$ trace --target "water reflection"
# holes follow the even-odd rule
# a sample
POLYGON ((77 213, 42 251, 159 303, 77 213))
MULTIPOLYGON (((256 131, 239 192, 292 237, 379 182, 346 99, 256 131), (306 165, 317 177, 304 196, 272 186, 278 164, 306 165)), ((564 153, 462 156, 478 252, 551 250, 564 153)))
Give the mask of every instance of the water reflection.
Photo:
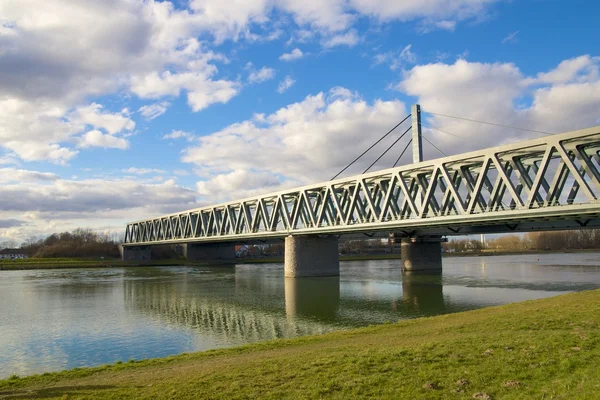
POLYGON ((328 321, 335 319, 337 313, 340 305, 340 277, 319 277, 317 278, 285 278, 285 298, 286 314, 290 317, 301 316, 313 319, 328 321))
POLYGON ((247 274, 238 274, 221 270, 209 287, 204 279, 198 281, 198 275, 202 276, 206 271, 190 271, 183 277, 174 281, 138 280, 129 280, 125 282, 125 305, 128 310, 146 315, 151 319, 162 324, 168 324, 191 329, 197 334, 197 348, 204 349, 228 346, 277 338, 322 333, 334 329, 308 320, 286 318, 286 314, 276 304, 260 301, 277 293, 283 298, 281 285, 260 285, 261 279, 247 274))
POLYGON ((405 306, 411 313, 415 313, 421 315, 434 315, 447 312, 444 296, 442 278, 441 274, 408 274, 404 273, 402 277, 402 300, 405 306))

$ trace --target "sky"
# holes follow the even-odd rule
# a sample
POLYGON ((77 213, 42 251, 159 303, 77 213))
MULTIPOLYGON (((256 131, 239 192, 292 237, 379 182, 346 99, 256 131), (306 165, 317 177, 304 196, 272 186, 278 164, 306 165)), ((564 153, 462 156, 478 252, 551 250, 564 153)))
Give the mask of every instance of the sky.
MULTIPOLYGON (((0 0, 0 245, 82 227, 109 234, 123 233, 126 222, 329 179, 410 112, 411 104, 421 104, 425 137, 447 155, 534 138, 540 134, 434 115, 430 112, 554 133, 600 125, 600 28, 597 22, 600 6, 597 1, 518 0, 174 0, 170 1, 140 0, 0 0)), ((404 129, 400 130, 345 172, 346 176, 362 172, 404 129)), ((405 137, 372 169, 390 168, 405 145, 405 137)), ((427 140, 423 146, 427 160, 442 156, 427 140)), ((400 164, 411 163, 407 154, 400 164)))

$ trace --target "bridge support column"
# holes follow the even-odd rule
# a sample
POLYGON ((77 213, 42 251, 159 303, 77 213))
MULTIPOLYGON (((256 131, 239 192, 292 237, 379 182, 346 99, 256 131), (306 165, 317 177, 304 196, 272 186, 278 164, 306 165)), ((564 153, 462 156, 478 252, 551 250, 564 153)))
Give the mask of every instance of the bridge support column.
POLYGON ((119 245, 119 249, 122 261, 147 261, 151 260, 151 246, 127 246, 119 245))
POLYGON ((284 263, 285 277, 304 277, 335 276, 339 276, 339 258, 338 239, 334 236, 287 236, 285 240, 285 252, 284 263))
POLYGON ((195 244, 189 244, 183 244, 183 254, 187 261, 202 261, 214 263, 235 263, 235 245, 228 243, 195 244))
POLYGON ((403 272, 439 273, 442 271, 442 263, 441 238, 403 238, 401 242, 401 259, 403 272))

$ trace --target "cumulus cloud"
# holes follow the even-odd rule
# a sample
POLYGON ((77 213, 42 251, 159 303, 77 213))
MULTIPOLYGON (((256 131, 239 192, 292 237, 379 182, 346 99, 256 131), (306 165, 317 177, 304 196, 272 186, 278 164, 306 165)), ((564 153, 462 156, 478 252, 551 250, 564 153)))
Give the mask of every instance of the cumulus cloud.
POLYGON ((205 181, 201 181, 197 183, 197 190, 198 194, 215 202, 219 202, 229 200, 233 192, 237 198, 243 198, 258 194, 267 190, 275 190, 282 185, 281 180, 276 176, 268 172, 254 171, 239 169, 223 174, 217 175, 210 179, 205 181))
POLYGON ((157 173, 164 173, 165 171, 160 169, 148 168, 143 168, 129 167, 131 168, 124 169, 121 171, 132 174, 141 175, 157 173))
POLYGON ((78 139, 78 146, 83 148, 94 147, 110 148, 121 149, 126 149, 130 146, 126 139, 116 137, 109 134, 104 134, 97 130, 93 130, 86 133, 78 139))
POLYGON ((192 141, 194 139, 194 135, 188 132, 187 132, 180 130, 175 130, 170 133, 164 135, 162 138, 166 140, 171 139, 184 139, 188 141, 192 141))
POLYGON ((301 58, 305 55, 304 54, 299 48, 294 48, 291 52, 287 53, 283 53, 279 58, 279 60, 286 61, 293 61, 301 58))
POLYGON ((338 46, 346 46, 351 47, 357 44, 360 40, 360 39, 356 30, 351 30, 345 33, 334 35, 323 39, 321 42, 322 46, 326 48, 330 48, 338 46))
MULTIPOLYGON (((238 80, 221 73, 218 65, 230 62, 226 57, 213 51, 210 46, 229 40, 271 40, 280 36, 282 21, 295 21, 291 36, 299 40, 320 40, 323 47, 354 46, 361 40, 355 26, 360 17, 369 16, 381 22, 417 20, 434 27, 444 28, 485 13, 487 8, 497 0, 437 0, 392 2, 381 0, 330 0, 322 1, 262 0, 244 1, 194 0, 187 2, 113 0, 109 1, 29 0, 8 0, 0 3, 1 26, 0 41, 0 145, 22 159, 31 161, 48 160, 64 164, 79 153, 72 144, 92 145, 99 143, 104 146, 124 148, 124 141, 106 136, 114 131, 91 127, 104 133, 88 135, 89 129, 75 131, 68 121, 70 113, 79 108, 97 114, 99 105, 89 100, 117 93, 159 100, 154 104, 142 106, 138 111, 149 120, 165 112, 170 97, 186 96, 190 109, 197 112, 217 103, 226 103, 239 94, 242 86, 238 80)), ((260 70, 253 75, 252 83, 272 78, 272 70, 260 70)), ((301 54, 298 48, 282 56, 282 60, 297 59, 301 54)))
POLYGON ((0 168, 0 182, 4 183, 11 182, 20 182, 53 181, 59 179, 59 176, 53 173, 27 170, 12 168, 0 168))
POLYGON ((152 120, 165 113, 170 105, 170 103, 166 101, 162 101, 148 105, 145 105, 139 108, 138 112, 148 120, 152 120))
MULTIPOLYGON (((126 116, 106 112, 100 104, 88 102, 88 98, 125 91, 146 99, 178 94, 184 91, 193 110, 198 111, 214 103, 226 102, 238 92, 236 82, 218 77, 215 62, 227 62, 225 58, 206 49, 197 36, 214 28, 214 24, 188 10, 175 8, 171 2, 114 0, 110 2, 72 2, 65 0, 50 0, 42 2, 25 0, 1 2, 0 9, 3 23, 0 38, 0 144, 25 161, 49 160, 59 163, 66 163, 78 153, 71 144, 87 147, 99 144, 106 147, 126 148, 124 140, 111 137, 119 130, 131 130, 133 122, 126 116), (91 133, 83 124, 103 133, 91 133)), ((156 107, 139 110, 146 116, 155 117, 161 111, 156 107)))
POLYGON ((584 82, 597 81, 599 78, 599 73, 600 57, 592 57, 589 55, 585 55, 562 61, 555 69, 544 73, 539 73, 537 76, 537 83, 563 84, 575 81, 584 82))
MULTIPOLYGON (((514 63, 482 63, 459 60, 452 64, 439 63, 417 66, 406 72, 397 89, 417 98, 424 111, 428 111, 541 131, 557 133, 596 125, 600 116, 600 78, 597 74, 600 58, 582 56, 561 62, 556 68, 533 77, 526 77, 514 63)), ((455 153, 502 144, 539 136, 531 133, 425 114, 426 124, 466 138, 462 141, 436 130, 426 132, 442 149, 455 153)))
POLYGON ((253 71, 249 74, 248 79, 249 83, 253 84, 256 83, 260 83, 274 78, 275 76, 275 70, 271 68, 267 67, 263 67, 257 71, 253 71))
POLYGON ((124 232, 124 221, 140 219, 180 210, 196 207, 196 191, 177 185, 173 179, 151 184, 134 180, 121 179, 111 180, 96 179, 76 180, 54 179, 34 185, 24 182, 4 183, 0 195, 0 221, 14 219, 14 214, 19 213, 21 223, 11 223, 11 227, 0 225, 0 238, 8 238, 16 240, 23 240, 33 235, 44 235, 59 231, 70 230, 76 227, 87 227, 98 229, 110 226, 112 231, 124 232))
POLYGON ((278 93, 283 93, 293 86, 294 85, 296 81, 288 75, 279 83, 277 90, 278 93))
MULTIPOLYGON (((183 161, 195 164, 199 173, 210 176, 206 182, 199 183, 198 187, 208 200, 220 200, 232 195, 238 195, 236 191, 228 192, 229 185, 239 185, 240 176, 249 181, 253 193, 260 191, 257 182, 267 182, 262 190, 308 183, 330 178, 384 132, 396 124, 407 113, 403 102, 376 100, 370 103, 346 88, 336 88, 328 93, 320 93, 306 97, 303 101, 291 104, 272 113, 231 125, 218 132, 199 138, 198 144, 184 151, 183 161), (251 148, 261 148, 259 152, 247 152, 251 148), (258 177, 250 181, 250 175, 258 177)), ((366 167, 371 160, 366 159, 356 164, 353 173, 366 167)))

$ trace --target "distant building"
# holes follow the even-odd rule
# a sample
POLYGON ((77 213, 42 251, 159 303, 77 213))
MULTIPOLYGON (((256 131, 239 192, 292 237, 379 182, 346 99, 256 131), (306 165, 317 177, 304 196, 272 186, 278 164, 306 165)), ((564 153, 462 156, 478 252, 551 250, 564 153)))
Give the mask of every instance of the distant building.
POLYGON ((236 257, 246 257, 248 254, 248 246, 246 245, 236 245, 235 247, 235 251, 236 257))
POLYGON ((0 250, 0 259, 23 259, 27 258, 27 254, 26 256, 21 249, 4 249, 0 250))

